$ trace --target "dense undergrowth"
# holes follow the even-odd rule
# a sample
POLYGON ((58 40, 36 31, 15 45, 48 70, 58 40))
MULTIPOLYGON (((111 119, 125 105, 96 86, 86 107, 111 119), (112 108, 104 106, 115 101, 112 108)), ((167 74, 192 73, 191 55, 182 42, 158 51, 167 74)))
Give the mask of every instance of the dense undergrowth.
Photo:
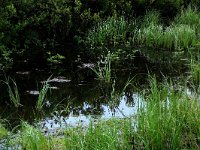
POLYGON ((104 55, 109 51, 114 51, 116 55, 123 63, 127 55, 132 58, 137 50, 144 51, 140 48, 151 48, 144 54, 148 55, 156 50, 156 53, 168 51, 178 51, 187 50, 191 48, 199 49, 199 32, 199 1, 195 0, 178 0, 174 1, 168 0, 158 1, 138 0, 134 1, 114 0, 109 1, 103 0, 90 0, 86 1, 78 0, 69 0, 71 1, 57 0, 53 1, 33 0, 30 1, 20 0, 15 1, 10 0, 1 2, 0 15, 1 19, 0 24, 0 69, 4 71, 10 69, 18 69, 23 70, 31 67, 33 68, 44 67, 55 68, 63 64, 71 66, 79 55, 83 62, 87 60, 94 61, 100 55, 104 55))

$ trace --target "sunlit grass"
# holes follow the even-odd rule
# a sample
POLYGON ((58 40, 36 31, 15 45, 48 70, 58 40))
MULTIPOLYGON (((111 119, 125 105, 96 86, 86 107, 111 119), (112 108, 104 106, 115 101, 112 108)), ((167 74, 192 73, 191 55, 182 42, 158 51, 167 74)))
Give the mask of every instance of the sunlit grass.
POLYGON ((48 82, 49 78, 48 80, 44 82, 41 89, 39 93, 38 99, 36 105, 36 109, 40 111, 41 111, 45 103, 45 99, 50 86, 48 82))
POLYGON ((183 24, 188 25, 193 28, 196 29, 200 30, 198 29, 200 26, 200 14, 197 8, 195 8, 190 6, 186 9, 183 9, 180 14, 177 15, 174 21, 175 24, 183 24))
POLYGON ((49 144, 51 144, 49 140, 50 139, 48 139, 37 129, 36 129, 33 127, 24 122, 22 125, 22 132, 20 137, 21 147, 22 149, 31 150, 49 150, 54 146, 49 144))
POLYGON ((103 60, 103 65, 101 62, 97 62, 97 67, 95 68, 91 67, 91 71, 92 69, 93 71, 96 75, 99 80, 104 82, 106 83, 110 83, 111 81, 111 55, 112 55, 109 51, 107 55, 104 59, 106 60, 103 60))
POLYGON ((1 122, 0 120, 0 140, 7 135, 8 135, 8 132, 1 122))
POLYGON ((197 37, 194 29, 193 29, 189 26, 188 25, 184 25, 180 24, 180 25, 171 26, 166 29, 163 36, 163 44, 165 48, 177 50, 186 49, 192 47, 197 41, 197 37))
POLYGON ((113 119, 113 120, 100 122, 96 124, 96 125, 91 122, 91 123, 87 129, 85 129, 84 133, 82 128, 70 129, 65 132, 65 143, 66 149, 77 149, 86 150, 103 149, 112 150, 119 149, 117 150, 131 149, 132 147, 131 143, 132 137, 132 125, 131 120, 117 120, 113 119))
POLYGON ((189 99, 186 90, 177 92, 174 89, 171 81, 171 84, 166 84, 158 85, 158 84, 154 77, 150 82, 151 86, 150 87, 150 94, 146 97, 146 101, 147 101, 146 105, 139 109, 140 110, 138 114, 136 122, 137 122, 137 131, 135 134, 135 147, 142 149, 200 149, 198 143, 200 139, 200 120, 199 118, 200 114, 199 103, 198 98, 192 97, 194 98, 189 99))

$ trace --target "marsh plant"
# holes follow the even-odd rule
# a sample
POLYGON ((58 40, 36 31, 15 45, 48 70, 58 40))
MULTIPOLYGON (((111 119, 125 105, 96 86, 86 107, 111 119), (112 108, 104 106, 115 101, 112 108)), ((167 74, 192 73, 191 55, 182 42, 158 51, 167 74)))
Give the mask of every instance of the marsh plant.
POLYGON ((97 67, 95 68, 90 67, 91 69, 92 70, 93 70, 99 80, 106 83, 110 83, 111 81, 111 67, 112 55, 110 51, 108 51, 108 53, 106 57, 101 60, 97 62, 97 67))
MULTIPOLYGON (((188 95, 186 87, 181 87, 181 89, 174 89, 174 84, 172 80, 167 81, 167 78, 164 83, 158 82, 155 77, 149 77, 149 88, 148 92, 142 92, 141 96, 143 95, 145 103, 138 105, 137 113, 133 118, 129 118, 104 120, 99 120, 94 124, 94 120, 90 120, 90 125, 82 127, 82 125, 75 127, 62 129, 61 136, 44 134, 41 130, 37 129, 26 123, 22 123, 22 127, 17 138, 9 139, 11 140, 10 144, 14 143, 14 145, 8 145, 15 149, 38 150, 43 149, 49 150, 52 149, 81 149, 85 150, 104 149, 113 150, 117 149, 121 150, 128 149, 199 149, 200 135, 200 130, 199 126, 200 122, 199 118, 200 114, 199 96, 193 93, 195 95, 188 95)), ((126 87, 132 82, 129 79, 125 87, 126 87)), ((111 92, 115 93, 115 89, 111 92)))
POLYGON ((23 122, 22 125, 22 130, 21 135, 19 141, 20 139, 21 147, 22 149, 33 150, 40 150, 44 149, 48 150, 52 148, 54 146, 50 144, 50 139, 47 139, 39 129, 36 129, 32 126, 31 126, 25 122, 23 122))
POLYGON ((198 40, 198 36, 199 34, 198 32, 199 28, 200 16, 196 9, 192 9, 191 7, 188 7, 188 9, 183 11, 180 15, 177 15, 177 16, 170 26, 164 26, 161 22, 159 13, 155 11, 148 12, 148 14, 144 17, 142 23, 137 27, 139 28, 135 28, 135 35, 133 39, 133 43, 134 43, 141 46, 147 47, 151 47, 160 49, 175 50, 175 51, 180 50, 186 50, 191 47, 193 47, 197 44, 198 40))
POLYGON ((8 135, 8 132, 4 126, 1 120, 0 121, 0 140, 7 135, 8 135))
POLYGON ((3 81, 7 86, 7 88, 10 100, 17 109, 21 104, 20 103, 20 98, 17 84, 15 83, 17 82, 13 81, 15 80, 9 77, 5 77, 5 81, 3 81))
POLYGON ((122 17, 112 16, 114 17, 109 17, 107 20, 103 21, 98 24, 93 28, 89 30, 86 39, 86 44, 91 51, 97 54, 105 54, 106 52, 106 48, 115 47, 117 47, 121 43, 125 43, 126 40, 125 39, 126 33, 129 29, 129 24, 125 19, 125 17, 121 16, 122 17))
POLYGON ((174 21, 175 24, 180 24, 178 25, 183 24, 188 25, 192 28, 198 30, 199 30, 200 24, 200 14, 197 8, 189 6, 187 9, 182 10, 180 14, 177 15, 174 21))
POLYGON ((181 25, 172 26, 169 28, 167 28, 164 34, 164 39, 163 41, 165 46, 171 49, 172 46, 175 50, 186 49, 187 49, 191 47, 196 43, 197 39, 195 30, 190 27, 191 26, 185 25, 179 24, 181 25), (171 42, 172 40, 174 42, 171 42), (168 42, 169 40, 170 42, 168 42))
POLYGON ((41 89, 39 93, 38 99, 36 105, 36 109, 40 111, 41 111, 45 103, 45 99, 50 86, 48 82, 49 78, 48 80, 44 82, 41 89))
POLYGON ((109 150, 113 150, 117 149, 121 150, 126 149, 132 149, 131 141, 132 139, 132 126, 131 119, 117 120, 119 119, 111 119, 113 120, 105 121, 99 121, 96 125, 91 122, 88 128, 87 127, 84 133, 82 129, 83 128, 72 129, 68 129, 65 133, 65 149, 72 149, 91 150, 100 149, 109 150))
POLYGON ((138 113, 136 123, 137 121, 137 129, 134 136, 136 149, 195 149, 199 149, 200 129, 199 127, 200 121, 198 116, 200 115, 200 108, 199 101, 197 97, 191 97, 188 99, 189 96, 187 95, 186 90, 182 90, 179 92, 173 88, 172 83, 159 85, 155 79, 153 79, 150 87, 150 91, 151 91, 147 97, 147 102, 145 106, 138 108, 139 112, 138 113))
POLYGON ((199 59, 197 60, 196 61, 193 57, 190 62, 190 76, 194 85, 198 88, 200 87, 200 64, 199 59))

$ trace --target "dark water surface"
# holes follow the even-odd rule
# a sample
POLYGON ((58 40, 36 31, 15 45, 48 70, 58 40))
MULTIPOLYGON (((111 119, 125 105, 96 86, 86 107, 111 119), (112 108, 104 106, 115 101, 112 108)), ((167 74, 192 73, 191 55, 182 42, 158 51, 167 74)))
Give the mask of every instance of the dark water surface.
MULTIPOLYGON (((55 129, 72 126, 83 125, 87 125, 91 119, 107 119, 115 117, 122 118, 134 115, 137 111, 137 108, 140 103, 142 103, 142 99, 136 90, 132 87, 134 86, 128 87, 126 91, 122 91, 127 81, 131 77, 130 72, 121 70, 114 73, 115 77, 113 79, 111 84, 103 84, 95 78, 91 77, 92 72, 82 75, 78 75, 78 79, 74 79, 72 74, 65 73, 61 75, 46 75, 43 71, 31 72, 27 71, 23 72, 15 72, 12 76, 15 80, 18 86, 22 106, 16 108, 10 103, 6 86, 1 82, 0 91, 1 89, 0 106, 0 119, 6 119, 9 123, 10 129, 20 124, 21 120, 26 121, 46 131, 51 132, 55 131, 55 129), (38 112, 36 109, 36 104, 41 86, 49 77, 50 89, 45 99, 45 103, 42 111, 38 112)), ((139 76, 140 80, 144 80, 144 76, 139 76)))

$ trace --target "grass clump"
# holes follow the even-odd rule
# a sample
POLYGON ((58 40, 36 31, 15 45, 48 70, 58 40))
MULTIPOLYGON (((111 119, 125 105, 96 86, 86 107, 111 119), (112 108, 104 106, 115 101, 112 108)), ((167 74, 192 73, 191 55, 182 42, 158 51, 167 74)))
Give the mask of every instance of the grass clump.
POLYGON ((199 60, 196 60, 192 58, 190 62, 190 77, 193 84, 198 88, 200 87, 200 64, 199 60))
POLYGON ((187 25, 179 24, 181 25, 171 26, 167 28, 166 29, 164 33, 163 39, 163 43, 164 47, 170 50, 172 49, 176 50, 180 50, 187 49, 191 47, 196 43, 197 39, 196 33, 194 29, 187 25))
POLYGON ((8 135, 8 132, 1 122, 0 123, 0 140, 7 135, 8 135))
POLYGON ((45 103, 45 98, 49 89, 50 86, 48 82, 49 78, 48 80, 44 82, 41 89, 39 93, 38 99, 36 105, 36 109, 39 111, 41 111, 45 103))
POLYGON ((10 100, 17 109, 21 104, 20 103, 20 98, 19 94, 18 87, 15 81, 9 77, 8 78, 6 77, 5 76, 6 80, 7 81, 3 81, 7 86, 7 88, 10 100))
POLYGON ((53 146, 54 145, 50 145, 50 143, 49 139, 45 137, 42 132, 38 130, 31 126, 26 123, 23 123, 22 126, 22 132, 20 137, 21 143, 21 145, 22 149, 31 150, 50 150, 53 146))
POLYGON ((72 149, 91 150, 99 149, 103 150, 107 149, 108 150, 113 150, 117 149, 121 150, 126 149, 131 149, 132 147, 131 143, 132 131, 132 124, 130 120, 118 120, 112 119, 114 120, 99 122, 99 123, 95 125, 91 123, 88 128, 84 132, 81 128, 75 129, 77 130, 71 129, 67 130, 65 134, 65 143, 66 149, 72 149))
POLYGON ((85 42, 87 46, 88 50, 89 48, 91 53, 92 52, 96 54, 103 54, 107 53, 107 48, 114 47, 116 47, 123 43, 124 45, 126 41, 126 33, 127 33, 129 29, 129 25, 128 23, 123 16, 119 17, 113 16, 114 17, 109 17, 108 19, 97 24, 98 25, 88 31, 85 42))
POLYGON ((91 71, 92 69, 93 71, 97 76, 97 78, 101 81, 106 83, 110 83, 111 81, 111 58, 112 60, 111 56, 112 58, 110 51, 109 51, 107 55, 101 64, 101 62, 98 62, 97 64, 97 68, 90 67, 91 71))
POLYGON ((200 133, 200 129, 199 125, 200 123, 199 117, 200 115, 199 102, 197 98, 189 99, 186 91, 175 92, 175 89, 173 89, 172 85, 165 84, 158 86, 157 82, 155 79, 151 81, 150 93, 147 98, 147 102, 145 106, 139 109, 139 112, 137 118, 137 130, 135 134, 135 147, 138 149, 199 149, 200 133))
POLYGON ((198 29, 200 26, 200 14, 198 10, 196 9, 198 8, 194 8, 190 6, 186 9, 183 9, 180 14, 177 15, 174 21, 175 24, 183 24, 188 25, 193 28, 196 29, 198 29))

